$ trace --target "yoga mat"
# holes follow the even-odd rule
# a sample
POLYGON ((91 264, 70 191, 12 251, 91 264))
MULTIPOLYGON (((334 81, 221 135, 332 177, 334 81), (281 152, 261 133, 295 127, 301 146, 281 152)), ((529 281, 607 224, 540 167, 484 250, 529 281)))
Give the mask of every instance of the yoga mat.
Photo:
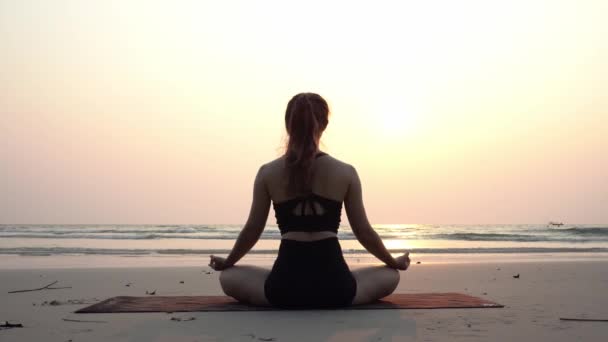
MULTIPOLYGON (((252 306, 240 303, 230 297, 224 296, 158 296, 136 297, 121 296, 111 298, 76 311, 76 313, 105 313, 150 312, 185 312, 208 311, 258 311, 281 310, 277 308, 252 306)), ((409 293, 407 294, 393 294, 373 303, 346 307, 341 309, 351 310, 366 309, 429 309, 452 308, 500 308, 504 306, 494 302, 460 293, 409 293)))

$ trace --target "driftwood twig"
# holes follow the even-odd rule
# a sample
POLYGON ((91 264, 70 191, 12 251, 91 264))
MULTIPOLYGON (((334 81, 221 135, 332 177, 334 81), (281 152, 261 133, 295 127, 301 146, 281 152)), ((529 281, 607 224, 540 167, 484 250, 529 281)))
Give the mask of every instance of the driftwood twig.
POLYGON ((560 317, 560 320, 569 321, 579 321, 598 322, 608 322, 608 319, 596 319, 578 318, 564 318, 560 317))
POLYGON ((39 288, 33 289, 19 290, 11 291, 7 292, 10 294, 15 293, 30 292, 44 290, 65 289, 72 288, 70 287, 50 287, 53 285, 59 282, 57 281, 55 281, 45 286, 39 288))
POLYGON ((107 321, 103 321, 89 320, 80 320, 64 318, 62 320, 67 322, 71 322, 88 323, 108 323, 107 321))
POLYGON ((194 317, 171 317, 170 321, 191 321, 197 319, 194 317))
POLYGON ((20 323, 13 324, 8 322, 9 321, 6 321, 2 324, 0 324, 0 328, 23 328, 23 325, 20 323))

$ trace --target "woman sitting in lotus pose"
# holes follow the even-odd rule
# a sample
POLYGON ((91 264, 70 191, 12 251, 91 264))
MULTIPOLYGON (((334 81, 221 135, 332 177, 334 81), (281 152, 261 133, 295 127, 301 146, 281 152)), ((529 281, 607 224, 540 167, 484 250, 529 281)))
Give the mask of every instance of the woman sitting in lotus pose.
POLYGON ((294 96, 288 103, 285 116, 285 122, 289 140, 284 155, 261 166, 254 181, 253 190, 253 199, 249 216, 229 255, 225 258, 212 255, 209 266, 221 272, 220 279, 223 292, 239 301, 255 305, 288 308, 333 308, 372 302, 393 293, 400 279, 398 270, 406 270, 410 262, 407 252, 395 259, 387 250, 378 235, 368 221, 362 199, 361 183, 355 168, 319 150, 319 141, 328 123, 329 107, 321 96, 311 93, 302 93, 294 96), (281 235, 281 240, 277 258, 271 270, 253 266, 235 265, 257 242, 266 224, 271 200, 281 235), (351 272, 344 259, 337 235, 343 202, 354 236, 369 251, 386 265, 361 268, 351 272))

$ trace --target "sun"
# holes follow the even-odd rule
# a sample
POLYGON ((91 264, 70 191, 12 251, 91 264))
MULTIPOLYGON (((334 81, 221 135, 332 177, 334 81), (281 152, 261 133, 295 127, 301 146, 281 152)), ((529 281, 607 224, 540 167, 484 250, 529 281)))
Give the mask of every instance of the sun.
POLYGON ((386 138, 396 139, 397 138, 403 137, 413 132, 416 128, 418 121, 414 112, 401 108, 396 107, 377 113, 378 115, 377 128, 380 135, 386 138))

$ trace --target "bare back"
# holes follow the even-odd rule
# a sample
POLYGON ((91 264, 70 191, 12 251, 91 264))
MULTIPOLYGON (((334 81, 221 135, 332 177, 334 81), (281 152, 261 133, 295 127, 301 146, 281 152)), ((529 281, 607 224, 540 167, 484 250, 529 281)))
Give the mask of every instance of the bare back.
MULTIPOLYGON (((356 169, 351 165, 341 161, 329 155, 323 155, 313 161, 312 193, 344 204, 344 208, 351 228, 358 239, 364 234, 372 232, 372 228, 367 217, 362 198, 362 189, 360 180, 356 169)), ((292 199, 303 194, 289 194, 287 190, 288 174, 284 161, 284 155, 263 165, 258 172, 254 188, 254 199, 248 222, 257 229, 260 233, 266 223, 270 202, 279 203, 292 199)), ((336 234, 327 232, 309 233, 289 232, 293 238, 312 239, 325 237, 329 234, 336 234)), ((308 206, 305 207, 302 213, 308 215, 315 212, 322 213, 324 208, 318 203, 313 203, 314 209, 308 206)), ((303 209, 296 207, 296 211, 303 209)))
MULTIPOLYGON (((347 193, 350 184, 353 177, 353 167, 329 155, 325 155, 317 158, 313 162, 313 169, 312 192, 316 194, 339 202, 343 202, 347 193)), ((278 203, 291 199, 300 194, 288 194, 287 189, 288 174, 285 166, 284 157, 280 157, 266 164, 264 168, 264 178, 268 192, 273 202, 278 203)))

